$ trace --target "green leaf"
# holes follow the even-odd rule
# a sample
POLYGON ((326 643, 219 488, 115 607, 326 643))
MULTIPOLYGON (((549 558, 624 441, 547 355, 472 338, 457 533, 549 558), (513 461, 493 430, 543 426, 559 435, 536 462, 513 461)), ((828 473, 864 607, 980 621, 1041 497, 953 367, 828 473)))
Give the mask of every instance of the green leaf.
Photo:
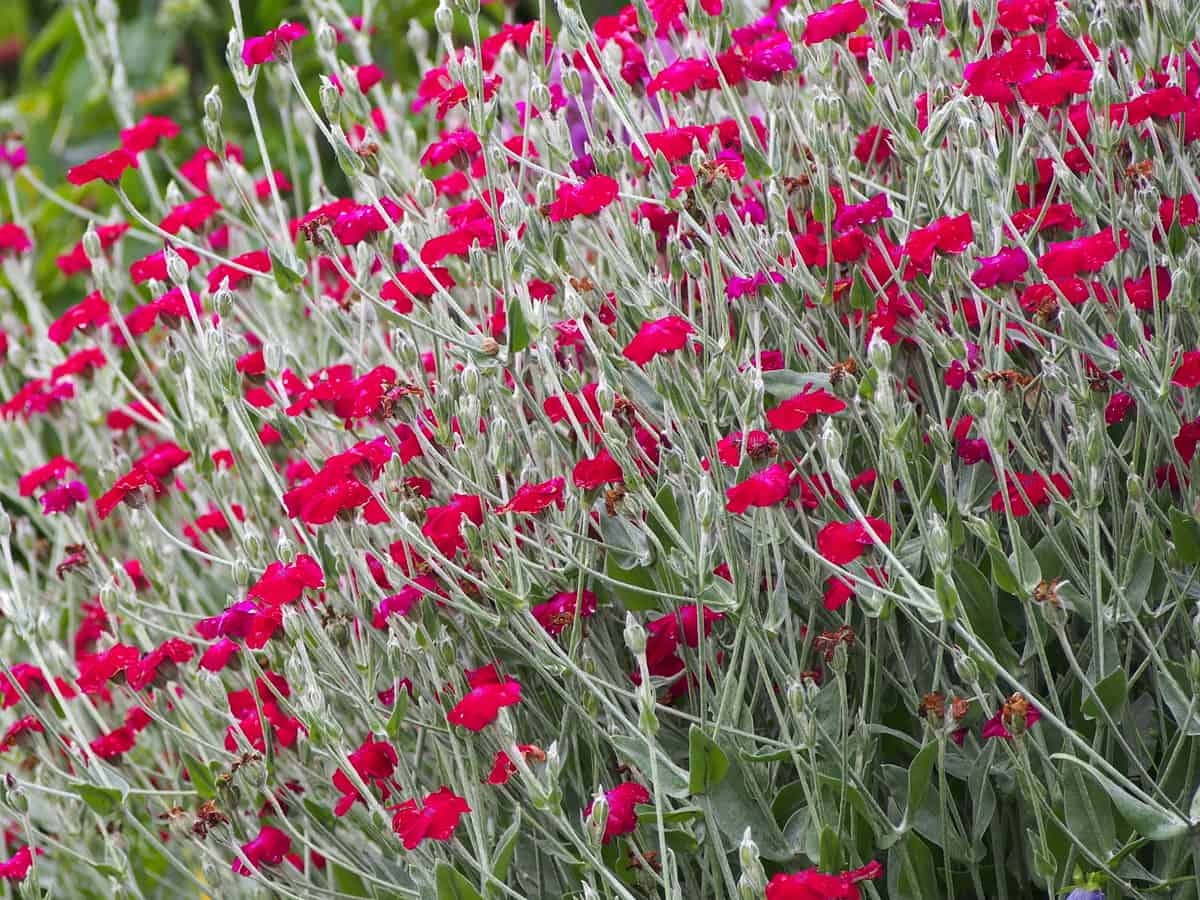
POLYGON ((1017 664, 1018 656, 1006 635, 1003 621, 999 613, 991 585, 983 574, 967 558, 959 556, 954 559, 952 569, 963 611, 966 615, 975 634, 989 649, 1001 666, 1010 669, 1017 664))
POLYGON ((859 310, 875 310, 875 300, 874 293, 866 282, 861 273, 855 273, 849 296, 849 304, 852 309, 859 310))
POLYGON ((1021 592, 1018 580, 1007 558, 996 549, 989 548, 989 556, 992 579, 1000 589, 1014 596, 1019 596, 1021 592))
POLYGON ((455 869, 446 863, 438 863, 436 871, 437 900, 484 900, 480 894, 469 880, 455 869))
POLYGON ((987 748, 980 756, 972 768, 968 781, 968 789, 972 804, 971 839, 973 843, 978 842, 986 834, 996 810, 996 799, 995 792, 991 784, 990 773, 996 750, 997 741, 988 741, 987 748))
POLYGON ((1071 768, 1066 772, 1062 782, 1064 815, 1066 823, 1071 832, 1085 847, 1099 858, 1106 859, 1111 855, 1116 839, 1115 825, 1113 821, 1111 801, 1092 779, 1085 779, 1077 768, 1071 768))
POLYGON ((1141 834, 1151 841, 1167 841, 1187 834, 1190 826, 1189 822, 1170 812, 1144 802, 1133 796, 1115 783, 1105 774, 1088 763, 1068 754, 1056 753, 1051 758, 1069 762, 1085 771, 1112 801, 1122 817, 1141 834))
POLYGON ((1200 525, 1193 516, 1188 515, 1173 506, 1170 511, 1170 520, 1172 536, 1177 553, 1181 561, 1191 564, 1200 563, 1200 525))
POLYGON ((827 825, 821 828, 819 841, 820 853, 819 861, 822 869, 828 871, 837 871, 843 868, 843 856, 838 831, 827 825))
POLYGON ((657 609, 659 605, 659 597, 649 592, 657 589, 649 567, 622 568, 615 558, 615 553, 606 553, 605 572, 616 583, 607 585, 626 609, 635 611, 657 609))
POLYGON ((216 783, 209 766, 188 753, 184 752, 182 758, 190 780, 199 797, 204 800, 210 800, 215 798, 217 794, 216 783))
POLYGON ((407 691, 397 684, 394 688, 394 702, 393 709, 385 726, 385 732, 393 741, 398 737, 402 723, 410 706, 411 698, 407 691))
MULTIPOLYGON (((669 485, 664 485, 655 496, 654 501, 661 513, 675 530, 679 532, 680 522, 679 508, 669 485)), ((675 546, 675 541, 668 530, 662 523, 657 515, 652 513, 647 517, 649 526, 658 538, 664 549, 668 550, 675 546)))
POLYGON ((729 759, 723 750, 697 726, 693 724, 689 732, 689 791, 694 795, 706 793, 724 779, 730 767, 729 759))
MULTIPOLYGON (((648 777, 651 771, 651 752, 646 740, 641 736, 616 735, 611 740, 620 761, 633 765, 648 777)), ((661 790, 670 797, 683 798, 689 795, 689 782, 688 773, 678 766, 656 746, 659 783, 661 790)))
POLYGON ((1096 700, 1116 719, 1119 708, 1124 704, 1128 694, 1128 676, 1123 668, 1118 668, 1094 685, 1095 696, 1089 693, 1085 695, 1080 709, 1087 718, 1094 719, 1101 717, 1101 709, 1096 700))
POLYGON ((748 828, 763 857, 769 860, 785 860, 792 856, 793 852, 770 810, 766 809, 749 789, 743 768, 735 762, 731 762, 727 776, 707 794, 701 802, 706 805, 726 841, 726 848, 731 849, 738 845, 748 828))
POLYGON ((923 900, 943 896, 944 892, 939 885, 932 854, 923 840, 915 834, 910 833, 888 851, 888 863, 885 867, 887 874, 887 896, 892 900, 923 900))
POLYGON ((369 897, 370 895, 361 877, 356 873, 336 864, 332 864, 333 878, 337 890, 343 894, 354 897, 369 897))
POLYGON ((789 398, 802 391, 806 388, 828 388, 830 384, 829 374, 822 372, 797 372, 785 369, 770 371, 763 371, 762 376, 765 392, 779 398, 789 398))
POLYGON ((1012 569, 1016 577, 1016 583, 1020 590, 1019 596, 1027 596, 1032 594, 1042 579, 1040 563, 1028 544, 1020 534, 1014 531, 1012 535, 1013 552, 1009 559, 1012 569))
POLYGON ((114 787, 101 787, 89 784, 78 783, 71 786, 71 790, 82 798, 89 808, 101 816, 106 816, 110 815, 122 806, 126 793, 114 787))
POLYGON ((1188 671, 1183 664, 1164 659, 1164 667, 1156 671, 1156 679, 1159 691, 1167 708, 1178 725, 1189 735, 1200 735, 1200 704, 1195 696, 1189 691, 1180 686, 1190 684, 1188 671))
POLYGON ((1149 592, 1155 571, 1155 560, 1146 543, 1142 542, 1136 546, 1127 566, 1122 592, 1124 606, 1134 616, 1139 613, 1149 592))
POLYGON ((529 347, 531 342, 531 337, 523 304, 519 298, 512 298, 506 306, 508 339, 508 350, 513 353, 519 352, 529 347))
POLYGON ((927 744, 919 751, 910 765, 908 772, 906 815, 910 814, 921 807, 926 797, 937 757, 938 745, 936 741, 927 744))
MULTIPOLYGON (((517 805, 513 822, 500 837, 492 857, 493 863, 492 875, 499 882, 506 884, 509 870, 513 859, 517 842, 521 832, 522 817, 521 808, 517 805)), ((489 895, 493 892, 489 890, 489 895)))

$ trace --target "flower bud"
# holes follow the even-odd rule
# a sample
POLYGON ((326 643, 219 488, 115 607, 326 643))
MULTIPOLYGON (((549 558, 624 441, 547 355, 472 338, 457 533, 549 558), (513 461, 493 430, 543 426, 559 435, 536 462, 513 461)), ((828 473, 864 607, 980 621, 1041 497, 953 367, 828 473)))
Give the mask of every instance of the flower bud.
POLYGON ((963 682, 972 686, 978 682, 979 672, 976 662, 970 655, 955 647, 953 655, 953 662, 956 675, 963 682))
POLYGON ((324 53, 330 54, 336 52, 337 42, 337 35, 336 31, 327 20, 322 19, 319 23, 316 30, 316 42, 320 50, 324 53))
POLYGON ((336 87, 327 76, 321 76, 319 90, 319 97, 324 114, 329 121, 334 121, 338 119, 341 111, 341 96, 336 87))
POLYGON ((890 369, 892 351, 891 346, 882 335, 882 330, 876 330, 872 336, 868 348, 868 359, 872 367, 878 371, 885 372, 890 369))
POLYGON ((93 223, 89 221, 88 227, 83 236, 82 241, 85 253, 90 262, 94 263, 101 259, 102 255, 102 245, 93 223))
POLYGON ((609 806, 607 798, 603 793, 598 793, 593 800, 591 809, 587 817, 586 826, 590 840, 596 846, 601 846, 604 837, 609 811, 609 806))
POLYGON ((189 272, 188 265, 181 255, 171 247, 165 248, 165 257, 167 273, 172 283, 177 287, 184 284, 188 280, 189 272))
POLYGON ((572 97, 578 97, 582 92, 582 78, 577 68, 564 66, 561 78, 564 93, 572 97))
POLYGON ((647 636, 644 628, 636 619, 631 612, 627 612, 626 622, 624 630, 624 640, 631 653, 638 656, 644 655, 646 650, 647 636))
POLYGON ((440 3, 435 13, 434 19, 436 28, 439 34, 444 37, 448 37, 453 32, 454 22, 453 11, 444 3, 440 3))

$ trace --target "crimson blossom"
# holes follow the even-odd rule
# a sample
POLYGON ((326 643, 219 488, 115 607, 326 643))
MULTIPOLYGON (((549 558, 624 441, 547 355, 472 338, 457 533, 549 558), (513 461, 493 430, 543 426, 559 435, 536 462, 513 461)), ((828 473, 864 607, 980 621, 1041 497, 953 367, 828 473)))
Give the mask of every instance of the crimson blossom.
POLYGON ((864 867, 834 875, 820 873, 814 868, 791 874, 777 874, 768 885, 766 891, 766 900, 858 900, 861 896, 858 882, 876 879, 882 875, 882 866, 875 860, 864 867))
POLYGON ((464 798, 455 794, 445 785, 418 802, 415 798, 396 805, 392 825, 393 831, 399 836, 405 849, 414 850, 423 840, 447 841, 451 838, 463 814, 473 811, 464 798))
POLYGON ((470 690, 447 714, 447 719, 450 723, 459 725, 473 732, 478 732, 495 721, 501 708, 514 705, 521 701, 521 686, 515 679, 507 678, 501 679, 493 663, 479 669, 467 671, 466 675, 470 690))
MULTIPOLYGON (((637 826, 636 805, 649 803, 651 798, 647 789, 641 784, 634 782, 623 782, 604 794, 608 807, 608 814, 601 843, 607 844, 617 837, 634 831, 637 826)), ((584 810, 585 818, 591 814, 594 803, 590 801, 584 810)))
POLYGON ((289 836, 275 827, 267 825, 262 827, 258 835, 250 841, 241 845, 241 853, 245 857, 245 861, 240 857, 235 859, 232 865, 233 871, 244 876, 251 876, 254 870, 264 866, 272 866, 279 865, 291 850, 291 840, 289 836), (247 860, 251 866, 245 865, 247 860))

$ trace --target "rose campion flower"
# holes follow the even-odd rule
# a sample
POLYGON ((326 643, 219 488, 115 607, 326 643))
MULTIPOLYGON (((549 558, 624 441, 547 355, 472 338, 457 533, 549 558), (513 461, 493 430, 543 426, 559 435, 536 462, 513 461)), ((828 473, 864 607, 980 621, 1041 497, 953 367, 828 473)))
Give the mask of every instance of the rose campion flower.
POLYGON ((505 513, 536 514, 553 505, 562 508, 565 479, 558 477, 538 484, 525 484, 520 486, 508 503, 494 509, 497 514, 505 513))
POLYGON ((803 38, 805 44, 812 45, 853 33, 866 22, 867 12, 858 0, 848 0, 835 4, 827 9, 810 14, 807 18, 803 38))
MULTIPOLYGON (((502 750, 497 752, 492 767, 486 780, 487 785, 504 785, 517 773, 518 769, 507 752, 502 750)), ((526 762, 542 762, 546 760, 546 753, 537 745, 521 744, 516 747, 526 762)))
POLYGON ((33 864, 33 855, 29 846, 25 844, 14 855, 0 863, 0 877, 12 883, 17 883, 25 880, 33 864))
POLYGON ((1053 244, 1038 259, 1039 268, 1050 278, 1070 278, 1080 274, 1099 271, 1124 247, 1128 245, 1128 240, 1122 233, 1120 243, 1115 237, 1110 226, 1094 235, 1053 244))
POLYGON ((168 117, 146 116, 136 124, 119 132, 122 148, 129 153, 135 155, 156 147, 161 140, 176 137, 180 132, 180 126, 168 117))
POLYGON ((569 220, 581 216, 588 216, 597 214, 616 199, 619 189, 618 184, 613 178, 603 175, 596 175, 589 178, 579 185, 564 183, 559 186, 555 201, 546 208, 546 215, 554 222, 569 220))
POLYGON ((695 330, 689 321, 679 316, 669 316, 657 320, 644 322, 635 337, 622 351, 622 355, 642 367, 648 364, 655 356, 676 351, 685 346, 688 338, 695 330))
POLYGON ((726 510, 732 513, 741 514, 751 507, 769 507, 787 498, 790 492, 790 469, 782 464, 776 463, 756 473, 740 483, 726 490, 726 510))
POLYGON ((115 185, 128 168, 138 168, 137 159, 123 148, 99 156, 68 170, 67 179, 73 185, 82 186, 97 180, 102 180, 115 185))
POLYGON ((1019 281, 1024 277, 1029 265, 1027 257, 1023 250, 1016 248, 1003 248, 994 256, 976 258, 980 266, 972 275, 970 280, 981 290, 1019 281))
POLYGON ((512 678, 501 679, 493 664, 466 673, 469 691, 447 714, 447 720, 452 724, 457 724, 473 732, 478 732, 495 721, 501 708, 517 704, 521 699, 521 685, 512 678))
POLYGON ((324 588, 324 574, 315 559, 307 554, 299 554, 293 563, 288 564, 278 561, 272 562, 262 576, 248 589, 247 598, 256 599, 268 605, 282 605, 298 599, 306 589, 319 590, 324 588))
POLYGON ((1041 719, 1041 713, 1019 693, 1014 693, 1005 701, 1000 710, 983 725, 982 736, 985 739, 997 738, 1002 739, 1011 739, 1016 735, 1020 735, 1041 719))
POLYGON ((846 403, 822 389, 812 390, 810 386, 766 412, 766 416, 772 426, 780 431, 791 432, 803 428, 814 414, 835 414, 848 408, 846 403))
POLYGON ((533 606, 530 611, 533 616, 545 630, 549 634, 556 637, 571 626, 576 617, 586 618, 595 614, 598 602, 595 594, 588 590, 582 590, 578 595, 573 591, 565 591, 557 593, 547 602, 533 606))
POLYGON ((239 857, 233 861, 232 871, 247 877, 253 874, 254 870, 262 867, 279 865, 291 849, 291 840, 289 836, 275 827, 267 825, 262 827, 255 838, 241 846, 241 852, 245 860, 239 857), (250 865, 246 866, 246 860, 250 865))
POLYGON ((820 873, 814 868, 791 874, 780 873, 773 877, 766 890, 766 900, 860 900, 861 894, 858 885, 860 881, 878 879, 882 874, 882 866, 877 862, 873 861, 862 868, 833 875, 820 873))
MULTIPOLYGON (((359 748, 349 754, 348 758, 359 778, 369 786, 380 788, 384 801, 390 796, 389 782, 398 763, 398 755, 393 746, 385 741, 377 741, 369 734, 359 748)), ((332 780, 335 788, 343 795, 336 804, 334 811, 337 816, 344 816, 356 802, 364 802, 361 795, 345 771, 339 768, 334 774, 332 780)))
POLYGON ((392 824, 393 831, 399 836, 405 849, 414 850, 423 840, 447 841, 451 838, 463 815, 472 811, 464 798, 456 795, 447 786, 443 786, 427 796, 420 803, 415 799, 408 800, 396 807, 392 824))
POLYGON ((308 35, 308 30, 304 25, 297 23, 284 23, 277 28, 267 32, 263 35, 247 38, 244 43, 241 54, 242 61, 249 67, 254 67, 275 59, 275 54, 292 43, 308 35))
POLYGON ((21 226, 11 223, 2 223, 0 227, 0 257, 10 254, 15 256, 28 252, 33 246, 28 234, 21 226))
POLYGON ((848 523, 831 522, 822 528, 817 536, 817 549, 823 558, 836 565, 845 565, 857 559, 874 544, 875 540, 867 531, 868 524, 883 544, 890 543, 892 528, 886 521, 872 517, 867 517, 866 522, 856 521, 848 523))
MULTIPOLYGON (((644 786, 635 782, 625 782, 604 793, 608 806, 608 814, 602 839, 603 844, 609 844, 614 838, 633 832, 637 826, 636 805, 650 803, 650 794, 644 786)), ((591 814, 593 803, 589 802, 584 811, 585 818, 591 814)))

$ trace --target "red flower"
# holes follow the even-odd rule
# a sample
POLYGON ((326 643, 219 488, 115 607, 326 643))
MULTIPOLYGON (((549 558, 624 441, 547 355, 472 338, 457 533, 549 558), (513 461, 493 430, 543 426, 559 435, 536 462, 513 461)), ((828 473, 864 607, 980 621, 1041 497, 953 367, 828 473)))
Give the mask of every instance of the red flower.
POLYGON ((415 849, 425 838, 444 842, 450 839, 462 815, 472 811, 465 799, 456 795, 445 785, 438 790, 426 796, 420 804, 414 799, 406 801, 396 807, 392 825, 394 831, 401 839, 404 847, 409 850, 415 849))
POLYGON ((411 313, 413 309, 412 298, 428 299, 436 294, 440 288, 450 289, 457 285, 447 268, 434 266, 429 269, 433 279, 429 278, 422 270, 417 269, 399 272, 394 279, 384 284, 380 292, 381 299, 394 303, 396 311, 402 314, 411 313))
POLYGON ((766 900, 860 900, 861 895, 856 882, 878 878, 882 873, 882 866, 877 862, 873 861, 862 868, 834 875, 820 873, 814 868, 791 874, 780 873, 774 876, 766 889, 766 900))
MULTIPOLYGON (((369 735, 358 749, 349 754, 349 761, 360 779, 369 786, 381 787, 385 800, 389 794, 389 789, 386 783, 392 776, 398 761, 397 751, 388 742, 378 741, 369 735)), ((339 816, 345 815, 356 801, 362 803, 363 799, 344 770, 339 768, 333 775, 333 784, 343 795, 339 800, 335 808, 335 814, 339 816)))
POLYGON ((41 466, 33 469, 21 476, 18 482, 20 496, 25 497, 31 496, 40 488, 49 482, 62 480, 68 472, 78 472, 78 467, 75 463, 63 456, 58 456, 41 466))
POLYGON ((324 585, 323 572, 314 558, 306 554, 299 554, 293 563, 287 564, 277 561, 270 564, 264 574, 250 588, 247 594, 248 598, 259 600, 268 605, 277 606, 291 602, 299 598, 306 588, 316 590, 322 589, 324 585))
POLYGON ((723 464, 732 468, 737 468, 745 457, 756 460, 775 456, 778 451, 778 444, 766 431, 754 430, 746 434, 735 432, 721 439, 717 444, 717 458, 723 464))
POLYGON ((466 168, 470 161, 482 151, 482 146, 477 135, 467 127, 453 132, 445 133, 429 146, 420 159, 421 165, 430 166, 450 162, 459 168, 466 168))
POLYGON ((171 118, 152 116, 146 116, 139 122, 132 126, 121 131, 120 136, 122 147, 129 153, 135 155, 157 146, 160 140, 173 138, 179 134, 180 128, 171 118))
POLYGON ((428 575, 420 575, 415 578, 411 584, 405 586, 397 593, 384 598, 374 610, 372 620, 373 627, 381 630, 387 628, 389 617, 393 615, 406 616, 416 604, 428 593, 438 593, 444 595, 435 577, 428 575))
POLYGON ((1141 310, 1148 311, 1152 310, 1156 301, 1161 303, 1170 295, 1172 284, 1171 274, 1166 266, 1156 266, 1152 273, 1149 268, 1137 279, 1125 279, 1124 284, 1126 295, 1132 305, 1141 310))
POLYGON ((817 537, 817 548, 823 558, 836 565, 845 565, 859 558, 875 541, 867 531, 868 523, 883 544, 887 544, 890 540, 892 533, 891 527, 886 521, 872 517, 867 517, 866 522, 856 521, 848 523, 831 522, 822 528, 817 537))
POLYGON ((915 271, 929 275, 934 252, 939 251, 948 254, 957 254, 963 252, 973 241, 973 225, 969 214, 965 213, 959 216, 940 218, 928 225, 911 233, 903 246, 904 255, 908 257, 910 264, 909 270, 905 272, 905 278, 912 278, 915 271))
POLYGON ((564 479, 560 476, 541 483, 521 485, 508 503, 495 508, 494 512, 498 514, 510 513, 535 514, 540 512, 552 505, 562 508, 563 504, 564 479))
POLYGON ((233 861, 232 870, 244 876, 253 875, 253 870, 265 866, 279 865, 291 850, 291 839, 283 832, 271 826, 263 826, 255 838, 241 846, 241 853, 246 859, 238 858, 233 861), (247 866, 246 861, 251 865, 247 866))
POLYGON ((1090 88, 1092 79, 1092 71, 1088 68, 1074 66, 1036 77, 1021 84, 1019 88, 1022 98, 1032 106, 1044 108, 1058 106, 1068 101, 1073 94, 1086 94, 1090 88))
POLYGON ((592 616, 597 610, 597 597, 592 591, 582 590, 578 595, 573 591, 565 591, 557 593, 547 602, 532 607, 531 614, 551 636, 557 636, 569 627, 577 616, 584 618, 592 616))
POLYGON ((1046 506, 1051 500, 1050 487, 1051 483, 1064 498, 1069 498, 1072 492, 1068 481, 1063 475, 1057 474, 1052 475, 1049 480, 1039 473, 1029 473, 1007 472, 1005 489, 994 494, 991 500, 991 508, 993 512, 1002 513, 1005 509, 1004 497, 1007 493, 1014 517, 1030 515, 1032 507, 1046 506))
POLYGON ((786 400, 766 413, 767 419, 774 428, 787 432, 795 431, 805 426, 813 414, 835 414, 847 408, 845 403, 822 389, 811 390, 809 385, 801 392, 786 400))
POLYGON ((128 665, 126 669, 126 677, 129 687, 134 690, 140 690, 154 683, 161 684, 173 676, 176 665, 191 661, 195 653, 194 646, 178 638, 172 638, 144 656, 128 665))
POLYGON ((660 71, 646 86, 647 93, 653 95, 664 89, 675 96, 698 90, 713 90, 719 86, 719 73, 707 60, 696 58, 684 58, 675 61, 660 71))
MULTIPOLYGON (((485 782, 492 785, 505 785, 517 771, 517 768, 506 751, 500 751, 495 755, 493 766, 485 782)), ((516 746, 526 761, 533 760, 537 762, 543 762, 546 758, 545 752, 535 745, 521 744, 516 746)))
MULTIPOLYGON (((151 280, 166 281, 169 276, 166 260, 166 250, 158 251, 132 263, 129 269, 131 277, 134 283, 139 285, 151 280)), ((185 247, 181 247, 174 250, 185 262, 189 271, 199 265, 200 257, 195 252, 185 247)))
POLYGON ((230 662, 235 655, 240 652, 240 646, 228 638, 221 638, 204 652, 199 662, 199 667, 207 671, 216 672, 223 670, 230 662))
POLYGON ((1022 733, 1042 718, 1039 710, 1033 706, 1019 693, 1014 693, 1004 703, 999 711, 983 725, 982 734, 983 739, 999 738, 1012 740, 1013 732, 1022 733))
POLYGON ((1190 389, 1200 386, 1200 351, 1188 351, 1183 354, 1181 361, 1171 379, 1171 383, 1177 386, 1190 389))
POLYGON ((195 199, 175 206, 160 223, 160 228, 172 234, 176 234, 185 227, 195 231, 200 230, 210 218, 220 211, 221 206, 215 199, 208 195, 203 195, 195 199))
MULTIPOLYGON (((69 253, 56 257, 56 264, 63 273, 68 276, 82 272, 91 271, 91 262, 84 249, 82 241, 78 241, 69 253)), ((99 225, 95 230, 100 242, 102 249, 108 249, 131 227, 123 223, 110 225, 99 225)))
POLYGON ((261 36, 247 38, 244 42, 241 55, 244 63, 250 68, 275 59, 275 53, 307 35, 309 31, 300 23, 285 23, 261 36))
POLYGON ((26 735, 37 733, 44 733, 44 728, 36 716, 30 715, 19 719, 8 727, 3 738, 0 742, 0 753, 6 752, 14 746, 23 742, 26 735))
POLYGON ((790 469, 784 465, 776 463, 751 476, 744 481, 726 490, 727 501, 725 509, 734 514, 742 514, 750 507, 769 507, 787 498, 790 491, 790 469))
POLYGON ((1113 394, 1105 406, 1104 416, 1107 426, 1117 424, 1125 419, 1129 412, 1135 405, 1135 401, 1131 395, 1122 391, 1113 394))
POLYGON ((10 253, 18 255, 26 252, 32 248, 32 243, 27 233, 21 226, 10 223, 0 224, 0 256, 10 253))
MULTIPOLYGON (((634 831, 637 826, 636 805, 650 803, 650 794, 644 786, 635 782, 624 782, 604 793, 609 807, 602 843, 607 844, 614 838, 634 831)), ((584 811, 585 817, 591 814, 593 803, 589 802, 584 811)))
POLYGON ((892 142, 892 131, 877 125, 869 128, 858 137, 853 154, 863 165, 873 161, 877 164, 885 163, 893 155, 892 142))
POLYGON ((138 168, 137 159, 124 149, 118 149, 104 154, 68 170, 67 179, 72 185, 81 186, 97 180, 103 180, 112 184, 117 183, 128 168, 138 168))
MULTIPOLYGON (((835 217, 833 224, 835 232, 842 233, 852 228, 874 224, 883 219, 892 218, 893 212, 889 205, 885 194, 880 193, 860 204, 848 204, 842 206, 835 217)), ((857 0, 849 0, 849 5, 858 6, 857 0)))
POLYGON ((60 345, 68 341, 75 332, 85 330, 107 324, 110 318, 110 306, 97 290, 83 300, 68 309, 48 327, 48 336, 52 342, 60 345))
MULTIPOLYGON (((228 279, 230 289, 235 289, 248 280, 252 275, 232 265, 222 263, 216 266, 208 273, 207 282, 209 293, 215 293, 221 286, 223 281, 228 279)), ((258 250, 246 253, 234 258, 231 263, 254 272, 265 273, 271 271, 272 266, 268 250, 258 250)))
POLYGON ((141 654, 137 647, 118 643, 104 652, 96 654, 81 662, 77 686, 83 693, 89 695, 98 693, 106 687, 109 681, 124 675, 128 666, 137 662, 141 654))
MULTIPOLYGON (((1081 273, 1098 271, 1116 255, 1119 248, 1110 226, 1092 236, 1051 244, 1047 252, 1038 258, 1038 265, 1048 277, 1057 279, 1075 277, 1081 273)), ((1121 234, 1121 248, 1128 245, 1128 239, 1121 234)))
POLYGON ((445 556, 453 557, 459 549, 466 548, 461 532, 462 519, 466 518, 477 526, 481 526, 483 519, 483 510, 481 498, 475 495, 454 494, 446 506, 429 508, 426 512, 426 520, 422 528, 422 534, 432 541, 445 556))
MULTIPOLYGON (((27 876, 33 861, 33 855, 29 846, 25 845, 18 850, 12 857, 0 863, 0 877, 14 883, 23 881, 27 876)), ((43 851, 38 850, 39 854, 43 851)))
POLYGON ((619 464, 614 460, 606 449, 602 449, 595 457, 580 459, 573 468, 572 479, 575 486, 585 490, 595 489, 605 484, 621 484, 625 481, 619 464))
POLYGON ((657 355, 676 351, 683 347, 694 330, 690 322, 680 316, 669 316, 657 320, 644 322, 635 338, 623 349, 623 355, 638 365, 643 367, 657 355))
POLYGON ((972 282, 980 289, 993 288, 1000 284, 1006 284, 1019 281, 1023 278, 1028 268, 1028 260, 1024 251, 1016 248, 1002 248, 997 255, 989 257, 978 257, 977 262, 981 265, 971 276, 972 282))
POLYGON ((823 11, 812 13, 807 18, 803 39, 805 44, 812 45, 844 35, 851 34, 864 24, 867 18, 867 12, 857 0, 848 0, 836 4, 823 11))
POLYGON ((495 720, 501 708, 514 705, 521 700, 521 685, 511 678, 500 679, 493 664, 480 669, 467 672, 468 683, 471 689, 447 715, 449 723, 460 725, 473 732, 478 732, 495 720))
POLYGON ((564 183, 559 186, 555 201, 546 207, 546 213, 552 221, 564 221, 580 216, 595 215, 614 201, 618 193, 618 184, 613 178, 603 175, 596 175, 589 178, 580 185, 564 183))

